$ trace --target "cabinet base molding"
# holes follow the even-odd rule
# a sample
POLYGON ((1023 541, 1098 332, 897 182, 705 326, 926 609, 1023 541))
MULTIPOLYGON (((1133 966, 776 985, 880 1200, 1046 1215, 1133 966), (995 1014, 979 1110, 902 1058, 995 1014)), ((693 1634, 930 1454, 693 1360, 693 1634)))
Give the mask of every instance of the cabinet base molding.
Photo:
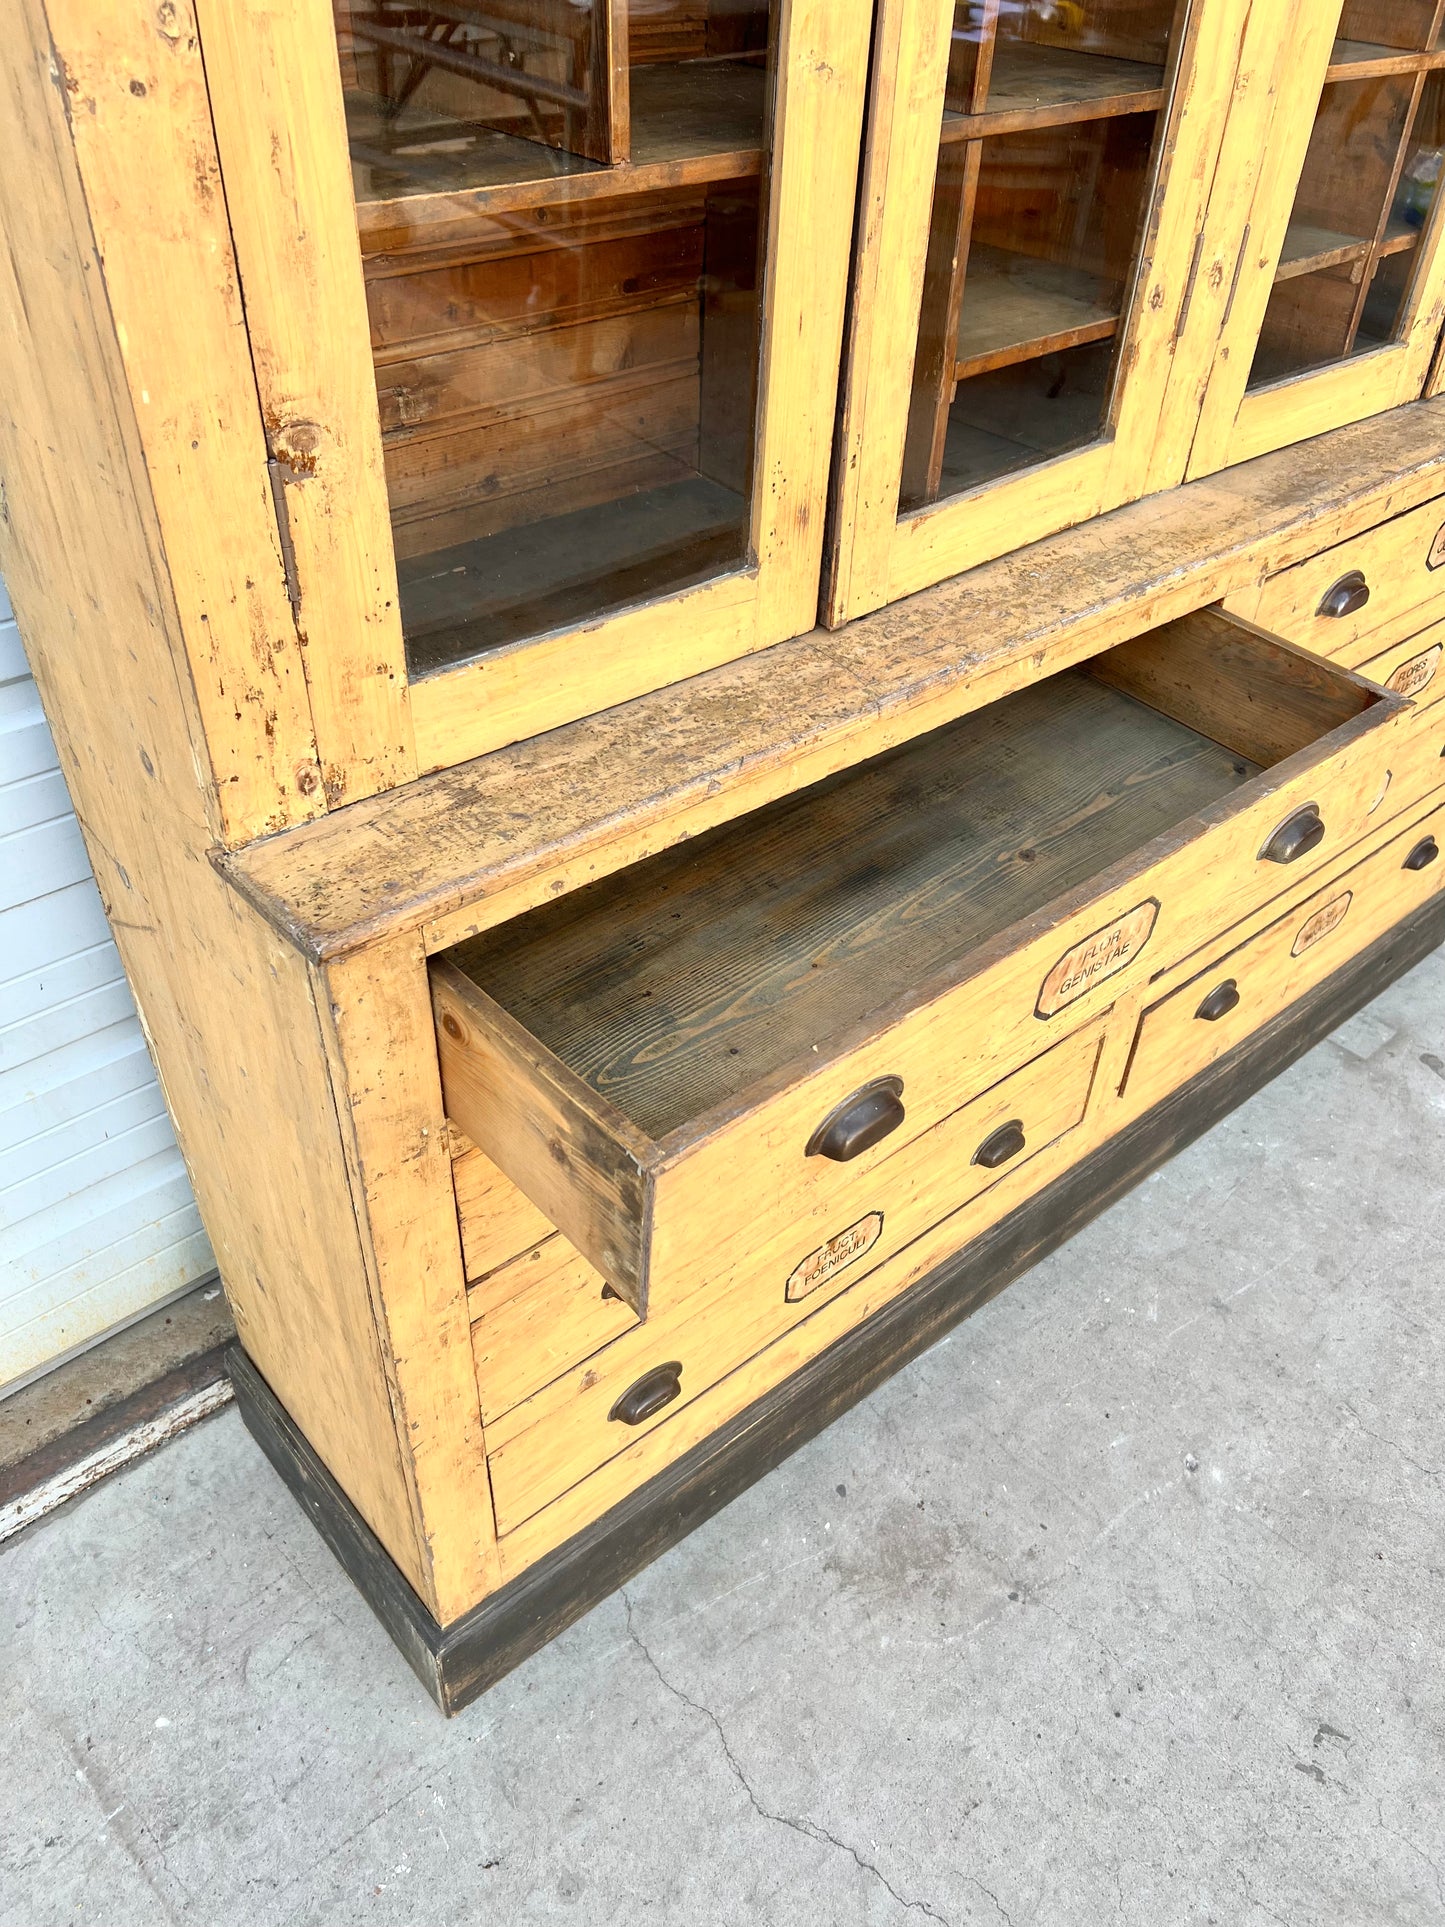
POLYGON ((227 1358, 244 1422, 444 1713, 453 1715, 716 1512, 1271 1080, 1445 940, 1445 897, 1402 923, 1188 1084, 1147 1112, 1042 1191, 632 1494, 459 1619, 443 1627, 430 1614, 244 1352, 233 1347, 227 1358))

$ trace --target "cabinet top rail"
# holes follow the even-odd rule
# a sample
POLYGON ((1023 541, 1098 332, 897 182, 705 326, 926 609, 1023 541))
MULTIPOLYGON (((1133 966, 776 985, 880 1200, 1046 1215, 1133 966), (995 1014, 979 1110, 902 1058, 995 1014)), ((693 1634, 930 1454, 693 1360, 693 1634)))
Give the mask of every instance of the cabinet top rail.
POLYGON ((947 722, 1154 626, 1220 598, 1445 491, 1445 398, 1411 404, 1124 508, 969 572, 831 632, 820 630, 580 721, 372 797, 213 860, 239 893, 305 955, 320 962, 414 930, 433 951, 947 722))

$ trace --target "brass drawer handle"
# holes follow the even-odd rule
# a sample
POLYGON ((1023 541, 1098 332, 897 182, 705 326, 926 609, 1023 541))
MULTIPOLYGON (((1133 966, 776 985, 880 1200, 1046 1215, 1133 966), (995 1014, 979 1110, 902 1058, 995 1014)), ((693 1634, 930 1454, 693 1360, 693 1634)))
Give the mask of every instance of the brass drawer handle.
POLYGON ((1429 835, 1416 845, 1405 860, 1403 866, 1406 871, 1420 872, 1438 859, 1440 852, 1438 843, 1433 835, 1429 835))
POLYGON ((1360 570, 1353 570, 1341 577, 1327 590, 1318 607, 1317 615, 1324 618, 1343 619, 1363 609, 1370 599, 1370 590, 1365 576, 1360 570))
POLYGON ((849 1161, 867 1151, 902 1124, 906 1114, 902 1099, 903 1079, 891 1076, 876 1081, 849 1096, 831 1112, 815 1130, 806 1147, 806 1156, 822 1156, 838 1162, 849 1161))
POLYGON ((610 1421, 618 1421, 633 1426, 641 1424, 664 1408, 680 1395, 682 1363, 673 1361, 661 1365, 648 1372, 620 1395, 608 1415, 610 1421))
POLYGON ((1022 1121, 1015 1119, 1003 1124, 984 1140, 974 1155, 971 1163, 993 1170, 1014 1158, 1025 1148, 1026 1142, 1022 1121))
POLYGON ((1216 986, 1205 996, 1195 1013, 1197 1019, 1212 1023, 1220 1020, 1236 1008, 1242 1000, 1235 980, 1228 979, 1216 986))
POLYGON ((1315 804, 1311 803, 1294 814, 1275 830, 1260 852, 1260 860, 1283 864, 1292 863, 1317 847, 1325 836, 1326 827, 1315 804))

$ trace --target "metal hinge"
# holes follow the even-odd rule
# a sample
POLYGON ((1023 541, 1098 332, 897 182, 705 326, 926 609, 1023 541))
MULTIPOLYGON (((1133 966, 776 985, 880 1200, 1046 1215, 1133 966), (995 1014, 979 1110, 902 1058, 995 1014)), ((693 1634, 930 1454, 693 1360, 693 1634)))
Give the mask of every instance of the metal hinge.
POLYGON ((289 522, 289 514, 281 465, 275 458, 268 460, 267 467, 283 565, 287 594, 295 618, 299 621, 301 594, 297 569, 295 549, 289 522))

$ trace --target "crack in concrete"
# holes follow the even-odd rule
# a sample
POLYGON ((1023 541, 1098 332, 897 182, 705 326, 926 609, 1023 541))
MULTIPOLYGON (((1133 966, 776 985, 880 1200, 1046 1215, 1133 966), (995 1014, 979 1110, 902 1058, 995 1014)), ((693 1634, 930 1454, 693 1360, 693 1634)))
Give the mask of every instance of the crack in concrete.
POLYGON ((1346 1400, 1342 1404, 1357 1428, 1367 1436, 1394 1452, 1407 1463, 1429 1478, 1438 1480, 1441 1476, 1440 1469, 1423 1464, 1396 1441, 1373 1430, 1363 1422, 1354 1407, 1346 1400))
MULTIPOLYGON (((861 1871, 876 1879, 900 1908, 920 1913, 944 1927, 952 1925, 926 1901, 902 1896, 878 1866, 864 1857, 856 1848, 811 1820, 792 1817, 766 1807, 758 1798, 734 1752, 718 1716, 706 1705, 694 1699, 667 1677, 635 1626, 633 1603, 625 1587, 621 1591, 629 1637, 666 1691, 681 1703, 708 1721, 715 1733, 728 1766, 754 1811, 763 1819, 785 1827, 819 1843, 825 1843, 848 1855, 861 1871)), ((999 1907, 1005 1921, 1010 1920, 1006 1912, 999 1907)))
POLYGON ((1383 1817, 1383 1799, 1377 1803, 1377 1825, 1381 1832, 1403 1845, 1425 1862, 1432 1872, 1437 1893, 1442 1903, 1445 1904, 1445 1869, 1411 1838, 1386 1824, 1383 1817))
POLYGON ((1291 1927, 1291 1923, 1274 1909, 1263 1902, 1252 1892, 1246 1879, 1241 1873, 1240 1878, 1241 1889, 1248 1903, 1278 1923, 1280 1927, 1291 1927))

